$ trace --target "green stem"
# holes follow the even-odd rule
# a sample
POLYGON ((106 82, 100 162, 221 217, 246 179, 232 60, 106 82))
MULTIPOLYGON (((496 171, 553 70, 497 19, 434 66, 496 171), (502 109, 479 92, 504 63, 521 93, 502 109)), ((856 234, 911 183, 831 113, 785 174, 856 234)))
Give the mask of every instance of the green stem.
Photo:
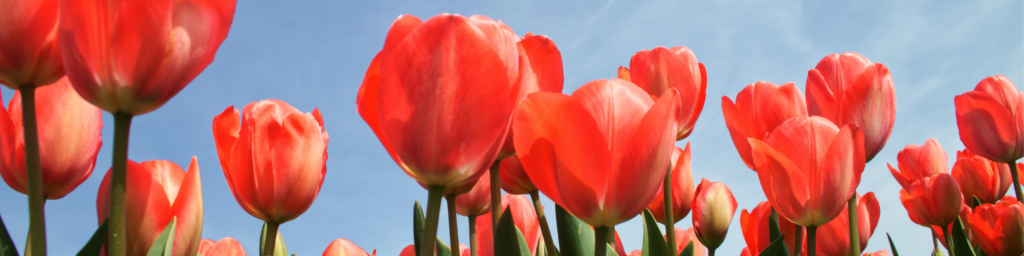
POLYGON ((500 189, 500 161, 496 161, 492 165, 490 169, 490 190, 491 204, 492 230, 496 230, 499 219, 503 209, 499 209, 501 204, 500 189))
POLYGON ((47 255, 46 231, 44 207, 45 199, 40 163, 36 107, 35 86, 28 85, 22 87, 21 91, 22 105, 22 113, 25 157, 28 185, 28 196, 30 220, 30 225, 29 240, 32 241, 25 252, 31 251, 32 255, 47 255))
POLYGON ((1016 163, 1012 160, 1009 164, 1011 176, 1012 176, 1013 186, 1018 201, 1022 203, 1024 203, 1024 197, 1022 197, 1022 193, 1020 181, 1016 163))
POLYGON ((676 249, 677 251, 674 225, 675 221, 673 211, 674 206, 672 198, 672 168, 670 165, 663 182, 664 222, 666 229, 666 237, 668 244, 668 248, 669 255, 677 255, 676 249))
POLYGON ((816 232, 817 226, 808 226, 807 228, 806 226, 807 232, 807 255, 810 256, 815 256, 816 254, 816 232))
POLYGON ((608 243, 608 239, 611 227, 601 227, 594 227, 595 233, 595 256, 606 256, 607 254, 608 243))
POLYGON ((478 243, 478 237, 476 227, 477 217, 476 215, 468 216, 469 220, 470 250, 472 256, 478 256, 478 251, 477 247, 478 243))
POLYGON ((710 248, 709 251, 709 256, 715 256, 716 249, 712 248, 710 248))
POLYGON ((795 256, 799 256, 803 253, 802 248, 803 250, 801 242, 803 241, 803 227, 794 224, 795 231, 794 240, 794 246, 793 246, 791 251, 793 251, 795 256))
POLYGON ((944 228, 940 228, 943 230, 945 238, 947 250, 948 250, 950 256, 955 256, 954 244, 953 241, 951 233, 951 227, 948 226, 944 228))
POLYGON ((453 256, 460 256, 459 244, 458 237, 457 218, 456 209, 456 195, 451 194, 444 196, 447 202, 449 221, 450 246, 453 256))
POLYGON ((129 134, 130 127, 133 116, 125 113, 114 113, 115 128, 112 165, 111 172, 110 203, 110 217, 109 222, 108 245, 109 255, 116 256, 122 256, 127 255, 126 232, 126 208, 125 204, 126 184, 126 176, 129 134))
POLYGON ((938 250, 938 240, 937 235, 933 232, 932 231, 933 239, 933 248, 934 250, 938 250))
POLYGON ((437 237, 436 237, 441 200, 445 187, 443 186, 430 186, 428 190, 428 202, 426 220, 421 240, 420 256, 432 256, 434 253, 434 247, 437 237))
POLYGON ((547 251, 547 255, 555 255, 557 249, 554 244, 552 235, 544 213, 540 198, 538 191, 531 191, 530 194, 537 215, 545 245, 547 251))
POLYGON ((850 255, 861 255, 861 251, 859 238, 858 209, 858 202, 856 192, 851 197, 848 202, 849 224, 850 245, 851 253, 850 255))
POLYGON ((273 256, 276 249, 276 239, 278 235, 279 223, 269 222, 265 222, 267 228, 263 243, 264 244, 263 252, 262 250, 261 255, 266 256, 273 256))

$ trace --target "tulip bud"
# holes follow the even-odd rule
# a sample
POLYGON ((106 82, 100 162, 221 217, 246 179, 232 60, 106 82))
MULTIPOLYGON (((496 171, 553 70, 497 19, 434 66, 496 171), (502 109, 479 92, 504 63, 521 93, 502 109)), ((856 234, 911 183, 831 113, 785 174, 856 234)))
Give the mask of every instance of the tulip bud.
POLYGON ((1009 163, 1021 158, 1024 154, 1024 126, 1020 125, 1024 120, 1024 111, 1020 111, 1019 107, 1024 105, 1024 93, 1018 90, 1006 76, 996 75, 985 79, 978 83, 974 90, 954 97, 957 122, 960 138, 966 148, 975 153, 997 162, 1009 163))
POLYGON ((933 138, 929 138, 923 146, 914 144, 909 145, 899 152, 897 156, 899 172, 889 164, 888 166, 892 175, 904 189, 908 189, 911 184, 925 177, 929 177, 936 174, 943 173, 948 173, 949 168, 948 163, 948 158, 941 144, 933 138))
POLYGON ((245 256, 246 254, 243 247, 238 241, 231 237, 226 237, 218 241, 216 241, 209 239, 203 239, 199 245, 198 254, 204 256, 245 256))
POLYGON ((977 238, 977 242, 986 255, 993 256, 998 256, 1019 255, 1024 254, 1024 205, 1018 202, 1012 197, 1008 197, 994 204, 986 204, 976 207, 973 211, 970 217, 971 227, 972 232, 977 238))
POLYGON ((659 98, 673 88, 678 89, 678 95, 682 110, 678 112, 676 141, 682 140, 689 136, 693 129, 695 123, 702 111, 706 96, 707 75, 704 65, 697 60, 693 52, 685 46, 678 46, 673 48, 657 47, 651 50, 643 50, 636 53, 631 58, 628 79, 648 93, 653 98, 659 98))
POLYGON ((910 215, 910 217, 914 222, 925 226, 929 226, 933 225, 943 227, 947 226, 955 220, 960 212, 963 201, 963 197, 957 182, 950 174, 942 173, 930 177, 926 177, 910 185, 910 189, 904 189, 900 191, 900 199, 910 215))
POLYGON ((700 242, 713 250, 717 249, 725 239, 727 231, 737 207, 737 203, 734 196, 726 185, 720 182, 711 182, 706 179, 702 179, 696 190, 693 203, 693 227, 700 242))
POLYGON ((1012 179, 1009 171, 1009 167, 1007 163, 994 162, 966 149, 957 153, 957 159, 952 171, 952 175, 957 181, 963 194, 965 199, 972 199, 976 197, 983 203, 995 203, 1006 194, 1012 183, 1012 179))

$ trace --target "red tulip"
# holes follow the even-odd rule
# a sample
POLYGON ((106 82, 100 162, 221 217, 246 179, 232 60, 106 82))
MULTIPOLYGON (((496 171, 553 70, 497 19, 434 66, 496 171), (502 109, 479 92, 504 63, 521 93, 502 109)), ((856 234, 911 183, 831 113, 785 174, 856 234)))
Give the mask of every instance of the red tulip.
POLYGON ((303 113, 283 101, 275 100, 264 100, 246 105, 243 109, 241 118, 238 110, 231 106, 213 119, 213 132, 221 165, 228 184, 237 202, 251 215, 264 221, 280 224, 296 218, 308 209, 315 199, 321 187, 326 170, 328 135, 324 128, 320 112, 315 107, 312 113, 303 113))
POLYGON ((594 80, 578 89, 570 96, 555 93, 539 92, 529 95, 517 108, 513 125, 515 132, 515 145, 521 162, 536 187, 553 201, 581 220, 595 227, 610 227, 634 217, 640 213, 661 188, 670 160, 675 141, 677 112, 680 108, 675 90, 670 90, 655 102, 644 91, 624 79, 594 80))
MULTIPOLYGON (((415 252, 415 248, 414 245, 408 245, 401 251, 399 256, 416 256, 415 252)), ((459 246, 460 252, 459 256, 460 255, 470 255, 470 251, 464 244, 460 244, 459 246)), ((374 251, 374 256, 376 251, 374 251)))
POLYGON ((957 153, 957 159, 952 170, 952 176, 958 181, 961 191, 964 195, 965 200, 972 200, 975 196, 983 203, 993 203, 1005 196, 1012 182, 1008 164, 991 161, 966 149, 957 153))
POLYGON ((514 155, 501 160, 500 167, 501 187, 507 192, 511 194, 527 194, 538 190, 530 179, 518 157, 519 156, 514 155))
POLYGON ((457 186, 476 179, 495 161, 507 133, 510 118, 516 102, 516 79, 520 74, 516 37, 508 27, 501 23, 482 16, 463 17, 459 15, 441 14, 423 22, 411 15, 400 16, 391 26, 382 51, 375 57, 366 73, 357 98, 358 111, 399 166, 413 179, 428 186, 457 186))
MULTIPOLYGON (((835 219, 817 229, 817 255, 850 255, 850 239, 849 218, 848 209, 844 209, 835 219)), ((867 247, 868 241, 873 234, 877 226, 880 215, 880 211, 879 204, 873 192, 869 192, 862 197, 858 195, 858 223, 860 250, 862 251, 867 247)))
POLYGON ((365 252, 361 247, 359 247, 350 241, 342 238, 338 238, 331 242, 324 252, 322 256, 370 256, 370 254, 365 252))
POLYGON ((897 154, 897 158, 899 171, 892 167, 891 164, 886 164, 893 176, 904 189, 909 189, 911 184, 923 178, 942 173, 949 173, 948 158, 944 150, 937 140, 930 138, 925 142, 924 146, 913 144, 907 146, 897 154))
POLYGON ((885 249, 878 251, 874 252, 864 253, 863 256, 891 256, 891 254, 886 250, 885 249))
POLYGON ((627 256, 641 256, 643 255, 643 251, 641 250, 635 250, 628 253, 627 256))
POLYGON ((904 189, 900 191, 900 198, 912 221, 918 224, 928 227, 932 225, 944 227, 950 224, 957 218, 963 203, 963 197, 956 180, 950 175, 945 173, 941 173, 930 177, 926 177, 912 184, 909 189, 904 189))
MULTIPOLYGON (((971 208, 966 205, 961 205, 960 211, 958 215, 970 240, 972 245, 976 245, 977 243, 976 239, 971 232, 969 217, 971 214, 971 208)), ((951 230, 955 223, 951 223, 945 227, 941 228, 938 226, 931 226, 932 233, 937 237, 939 241, 944 247, 948 248, 947 242, 945 238, 945 230, 951 230)))
POLYGON ((164 104, 195 78, 213 61, 215 53, 228 34, 235 11, 235 0, 127 0, 114 3, 94 0, 62 0, 60 8, 60 42, 64 69, 75 88, 84 99, 109 112, 139 115, 155 110, 164 104))
POLYGON ((713 249, 717 249, 725 239, 728 229, 737 207, 737 202, 728 187, 720 182, 711 182, 706 179, 702 179, 696 190, 692 204, 693 208, 693 228, 701 243, 713 249))
MULTIPOLYGON (((531 93, 539 91, 561 93, 563 89, 564 79, 561 55, 554 42, 545 36, 528 34, 517 43, 520 58, 519 75, 514 84, 513 91, 516 103, 531 93)), ((503 143, 498 159, 503 159, 515 154, 512 131, 510 129, 503 143)))
POLYGON ((489 170, 485 170, 483 175, 475 182, 471 184, 470 190, 466 193, 460 194, 455 198, 456 210, 457 214, 465 216, 476 216, 491 212, 490 205, 491 201, 490 194, 490 189, 489 170))
POLYGON ((626 255, 626 253, 623 245, 622 244, 621 239, 617 231, 614 231, 615 240, 615 244, 614 248, 617 255, 626 255))
MULTIPOLYGON (((102 144, 101 132, 103 124, 101 110, 90 104, 77 95, 65 78, 52 85, 36 88, 36 120, 38 125, 40 162, 43 181, 43 194, 46 199, 61 199, 89 177, 93 170, 97 154, 102 144)), ((0 106, 0 160, 0 176, 14 190, 27 194, 27 175, 25 165, 21 94, 16 91, 6 112, 0 106)))
POLYGON ((856 53, 848 52, 841 54, 831 54, 822 59, 815 68, 808 72, 806 95, 809 114, 824 117, 838 125, 855 124, 863 131, 865 163, 870 161, 885 145, 891 133, 895 119, 896 105, 895 90, 890 72, 885 65, 871 62, 866 58, 856 53))
POLYGON ((205 256, 245 256, 246 254, 243 247, 238 241, 231 237, 226 237, 218 241, 216 241, 209 239, 205 239, 201 240, 198 251, 198 254, 205 256))
POLYGON ((681 104, 681 109, 678 113, 678 129, 676 140, 686 139, 693 130, 694 125, 703 108, 706 95, 707 76, 704 65, 698 61, 692 51, 685 46, 668 48, 658 47, 651 50, 643 50, 636 53, 631 57, 629 72, 629 80, 655 98, 662 96, 672 88, 677 89, 679 100, 681 104))
POLYGON ((687 229, 679 228, 674 229, 677 248, 676 252, 682 252, 689 243, 693 241, 694 248, 693 252, 693 256, 703 256, 707 255, 706 249, 697 238, 693 227, 687 229))
POLYGON ((954 99, 957 121, 961 140, 967 149, 977 154, 997 162, 1006 163, 1012 162, 1024 156, 1024 93, 1018 90, 1009 79, 1001 75, 997 75, 983 79, 973 90, 957 96, 954 99))
MULTIPOLYGON (((203 221, 202 188, 197 160, 193 156, 187 172, 174 163, 166 160, 156 160, 139 163, 128 160, 126 178, 128 184, 126 193, 127 255, 146 255, 152 245, 172 219, 176 219, 172 256, 195 256, 199 248, 203 221)), ((109 215, 110 171, 108 171, 101 184, 97 198, 97 208, 98 222, 103 223, 109 215)))
POLYGON ((0 83, 16 90, 24 86, 33 87, 48 85, 54 83, 64 75, 61 59, 60 43, 58 29, 60 0, 33 0, 31 1, 6 1, 0 2, 0 83))
POLYGON ((847 201, 854 194, 864 168, 864 137, 856 124, 846 124, 841 128, 821 117, 800 117, 790 119, 779 126, 763 141, 751 138, 752 154, 760 182, 768 200, 774 206, 779 215, 800 226, 820 226, 829 222, 841 213, 847 206, 847 201))
POLYGON ((722 96, 722 108, 725 121, 736 149, 746 165, 751 169, 755 168, 751 153, 751 146, 747 139, 754 138, 763 140, 777 127, 791 117, 808 117, 804 97, 792 82, 786 83, 781 86, 761 81, 747 86, 737 95, 735 104, 726 96, 722 96))
MULTIPOLYGON (((771 202, 763 201, 749 212, 745 209, 741 211, 740 219, 743 235, 747 246, 746 249, 752 255, 758 255, 771 243, 768 222, 771 215, 771 202)), ((779 225, 781 234, 785 235, 785 242, 790 252, 795 254, 796 229, 801 228, 783 218, 780 218, 779 225)), ((803 249, 803 240, 800 245, 803 249)))
POLYGON ((970 217, 971 229, 973 234, 978 238, 977 242, 986 255, 997 256, 1019 255, 1024 254, 1024 206, 1013 197, 1009 197, 994 204, 984 204, 974 209, 970 217))
MULTIPOLYGON (((531 201, 526 195, 517 195, 503 194, 501 200, 501 204, 500 209, 510 208, 512 219, 516 227, 522 232, 525 239, 530 250, 530 255, 534 255, 537 249, 537 245, 541 238, 541 233, 539 223, 531 201)), ((476 226, 478 238, 478 252, 480 256, 491 256, 493 252, 492 224, 491 219, 490 212, 477 216, 476 226)), ((459 255, 470 255, 468 253, 459 255)))
MULTIPOLYGON (((689 141, 684 151, 676 147, 671 158, 672 180, 672 192, 673 223, 677 222, 685 217, 689 214, 694 195, 694 185, 691 164, 691 154, 689 141)), ((664 216, 665 212, 664 195, 663 190, 659 190, 647 207, 651 212, 656 221, 664 224, 666 221, 664 216)))

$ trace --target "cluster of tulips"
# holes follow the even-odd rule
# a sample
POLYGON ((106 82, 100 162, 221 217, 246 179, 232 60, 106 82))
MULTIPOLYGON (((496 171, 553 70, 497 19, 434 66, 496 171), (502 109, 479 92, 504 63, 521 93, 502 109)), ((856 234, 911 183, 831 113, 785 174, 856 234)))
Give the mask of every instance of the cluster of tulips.
MULTIPOLYGON (((438 15, 424 21, 410 15, 400 16, 390 27, 383 47, 369 65, 357 97, 357 110, 399 167, 429 192, 425 212, 414 202, 413 244, 401 251, 404 256, 497 255, 538 256, 713 255, 724 240, 738 205, 727 185, 702 179, 695 187, 691 166, 691 146, 675 147, 690 135, 704 106, 707 71, 686 46, 638 51, 614 79, 589 81, 570 95, 562 94, 564 80, 560 52, 552 39, 529 33, 520 38, 507 25, 484 16, 438 15), (626 253, 613 227, 638 216, 644 219, 643 249, 626 253), (442 199, 447 201, 451 247, 436 236, 442 199), (557 238, 553 236, 541 203, 541 193, 555 203, 557 238), (469 217, 469 247, 458 243, 457 214, 469 217), (674 228, 692 210, 692 228, 674 228)), ((131 117, 155 111, 208 66, 229 30, 234 14, 235 0, 0 0, 0 83, 17 90, 8 108, 0 110, 0 175, 10 187, 29 196, 30 227, 23 255, 47 255, 43 202, 63 198, 91 175, 101 143, 102 110, 115 116, 113 162, 97 193, 97 230, 78 255, 245 255, 242 245, 232 238, 202 239, 203 203, 198 160, 193 157, 187 169, 165 160, 134 162, 126 157, 131 117)), ((886 144, 895 120, 895 89, 888 68, 855 53, 830 54, 807 73, 806 96, 793 84, 752 83, 733 99, 722 97, 722 107, 729 133, 743 162, 757 175, 768 200, 740 213, 746 255, 861 255, 881 216, 874 193, 856 194, 864 167, 886 144)), ((900 197, 912 221, 932 230, 938 255, 940 240, 950 255, 1024 255, 1024 213, 1016 161, 1024 155, 1024 96, 1007 78, 994 75, 955 99, 960 136, 965 146, 950 172, 945 151, 935 139, 900 150, 892 176, 903 186, 900 197), (1012 184, 1017 197, 1005 196, 1012 184)), ((316 198, 326 173, 328 137, 319 110, 305 113, 280 100, 262 100, 238 109, 231 106, 212 119, 212 130, 220 165, 236 201, 250 215, 264 221, 259 252, 263 255, 288 255, 278 227, 304 213, 316 198)), ((345 238, 330 243, 323 255, 371 255, 345 238)), ((0 256, 19 254, 0 220, 0 256)), ((884 250, 863 255, 888 256, 884 250)), ((890 237, 891 254, 899 255, 890 237)))

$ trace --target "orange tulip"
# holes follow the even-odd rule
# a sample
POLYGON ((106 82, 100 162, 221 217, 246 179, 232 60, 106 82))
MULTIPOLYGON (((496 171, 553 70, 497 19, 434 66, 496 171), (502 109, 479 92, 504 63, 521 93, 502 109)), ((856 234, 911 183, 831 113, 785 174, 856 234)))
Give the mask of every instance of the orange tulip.
POLYGON ((798 225, 806 227, 826 224, 840 214, 846 208, 848 199, 854 194, 864 168, 864 137, 856 124, 846 124, 841 128, 824 118, 813 116, 808 118, 804 117, 792 118, 780 125, 763 141, 754 138, 750 139, 753 158, 761 185, 769 202, 774 206, 779 215, 798 225))
POLYGON ((676 90, 670 90, 655 102, 643 90, 627 81, 619 79, 592 81, 578 89, 570 96, 555 93, 539 92, 529 95, 517 108, 513 125, 516 135, 514 139, 519 158, 536 187, 553 201, 581 220, 595 227, 611 227, 634 217, 640 213, 661 188, 674 146, 679 105, 676 90))
POLYGON ((527 194, 538 190, 530 179, 517 155, 513 155, 501 161, 500 166, 501 188, 511 194, 527 194))
POLYGON ((891 256, 891 254, 886 250, 885 249, 878 251, 874 252, 864 253, 863 256, 891 256))
POLYGON ((994 204, 986 204, 976 207, 970 217, 971 229, 973 234, 978 238, 977 242, 986 255, 997 256, 1019 255, 1024 254, 1024 206, 1012 197, 1009 197, 994 204))
POLYGON ((215 53, 228 34, 235 11, 235 0, 130 0, 113 3, 94 0, 62 0, 60 8, 60 41, 64 69, 75 88, 84 99, 109 112, 139 115, 155 110, 164 104, 195 78, 213 61, 215 53))
POLYGON ((838 125, 855 124, 863 131, 865 162, 869 162, 885 145, 891 133, 895 119, 896 105, 895 90, 890 72, 885 65, 871 62, 866 58, 856 53, 829 54, 819 62, 816 67, 808 72, 806 95, 809 114, 824 117, 838 125))
POLYGON ((954 99, 957 121, 961 140, 967 149, 977 154, 997 162, 1010 163, 1024 156, 1024 108, 1024 93, 1018 90, 1009 79, 1001 75, 997 75, 983 79, 973 90, 957 96, 954 99))
POLYGON ((464 17, 459 15, 441 14, 424 22, 411 15, 400 16, 392 25, 383 48, 372 61, 360 88, 357 100, 359 114, 370 127, 394 160, 410 177, 427 186, 458 186, 476 179, 495 161, 507 133, 510 117, 516 102, 515 85, 519 72, 519 56, 516 37, 510 29, 500 22, 481 16, 464 17))
POLYGON ((904 189, 909 189, 911 184, 923 178, 942 173, 949 173, 948 158, 944 150, 937 140, 930 138, 925 142, 924 146, 913 144, 907 146, 897 154, 897 158, 899 171, 892 167, 891 164, 887 164, 890 171, 893 176, 904 189))
POLYGON ((678 121, 676 140, 682 140, 689 136, 703 108, 706 95, 707 76, 704 65, 698 61, 692 51, 684 46, 670 48, 658 47, 651 50, 643 50, 634 54, 630 60, 629 75, 627 79, 641 88, 655 98, 662 96, 672 88, 677 89, 679 100, 681 104, 681 110, 678 114, 678 121))
MULTIPOLYGON (((534 255, 537 249, 537 245, 541 238, 541 233, 538 219, 530 198, 524 195, 517 195, 503 194, 500 209, 510 208, 512 219, 516 227, 522 232, 530 251, 530 255, 534 255)), ((480 256, 491 256, 493 252, 493 232, 491 218, 491 212, 476 217, 476 227, 478 238, 478 252, 480 256)), ((470 255, 468 252, 460 255, 470 255)))
MULTIPOLYGON (((677 248, 676 252, 682 252, 689 243, 693 241, 694 245, 693 256, 703 256, 707 255, 706 249, 702 243, 697 239, 696 234, 693 227, 687 229, 679 228, 674 229, 677 248)), ((664 237, 667 239, 667 236, 664 237)))
POLYGON ((983 203, 994 203, 1004 196, 1005 196, 1012 182, 1008 164, 1004 163, 994 162, 965 149, 957 152, 957 159, 952 170, 952 176, 958 181, 961 191, 964 195, 965 200, 972 200, 975 196, 983 203))
POLYGON ((342 238, 338 238, 331 242, 324 252, 322 256, 370 256, 370 254, 365 252, 361 247, 359 247, 350 241, 342 238))
MULTIPOLYGON (((514 84, 513 91, 517 103, 531 93, 539 91, 561 93, 563 89, 564 79, 561 55, 554 42, 545 36, 528 33, 517 43, 520 59, 519 74, 514 84)), ((515 154, 513 139, 513 133, 510 129, 503 143, 498 159, 504 159, 515 154)))
MULTIPOLYGON (((671 158, 672 180, 672 193, 673 223, 677 222, 685 217, 689 214, 694 195, 694 187, 691 163, 691 153, 689 141, 684 150, 677 148, 673 151, 673 157, 671 158)), ((659 190, 647 207, 651 212, 656 221, 665 224, 665 215, 664 195, 663 190, 659 190)))
POLYGON ((218 241, 216 241, 209 239, 202 239, 199 246, 198 253, 203 256, 245 256, 246 254, 243 247, 238 241, 231 237, 226 237, 218 241))
POLYGON ((241 114, 232 105, 213 119, 213 132, 221 165, 228 184, 237 201, 250 215, 267 222, 280 224, 296 218, 308 209, 315 199, 321 187, 326 170, 328 135, 324 128, 320 112, 315 107, 312 113, 303 113, 283 101, 275 100, 265 100, 245 105, 241 114))
MULTIPOLYGON (((102 144, 101 132, 103 124, 101 110, 83 100, 71 87, 67 79, 62 79, 52 85, 36 88, 36 119, 38 126, 40 162, 43 181, 43 194, 45 198, 53 200, 62 198, 87 179, 94 169, 97 154, 102 144)), ((0 107, 0 158, 0 176, 14 190, 27 194, 27 183, 22 116, 21 94, 16 91, 6 112, 0 107)))
POLYGON ((726 96, 722 96, 722 108, 725 121, 736 149, 746 165, 751 169, 756 169, 751 155, 751 146, 747 139, 754 138, 763 140, 777 127, 790 118, 808 116, 804 97, 792 82, 786 83, 781 86, 777 86, 773 83, 760 81, 756 83, 748 85, 737 94, 735 104, 726 96))
MULTIPOLYGON (((468 192, 459 195, 455 197, 456 211, 457 214, 465 216, 476 216, 491 212, 490 205, 491 200, 490 195, 490 190, 489 171, 485 170, 484 173, 476 182, 472 183, 468 192)), ((463 190, 461 187, 459 190, 463 190)))
MULTIPOLYGON (((745 242, 747 246, 746 249, 752 255, 758 255, 771 243, 768 222, 771 215, 771 202, 763 201, 750 211, 743 209, 740 216, 741 226, 745 242)), ((795 254, 796 229, 801 228, 783 218, 780 218, 779 225, 781 234, 785 235, 785 241, 790 253, 795 254)), ((800 245, 803 249, 803 240, 800 245)))
MULTIPOLYGON (((966 205, 961 205, 960 211, 958 215, 970 240, 973 246, 977 244, 976 239, 971 232, 969 217, 971 214, 971 208, 966 205)), ((944 247, 948 248, 948 247, 945 235, 946 231, 952 229, 955 223, 951 223, 951 224, 941 228, 938 226, 931 226, 932 233, 937 237, 939 241, 944 247)))
POLYGON ((725 239, 728 229, 737 207, 737 202, 728 187, 720 182, 711 182, 706 179, 702 179, 696 190, 693 201, 693 228, 701 243, 708 246, 713 250, 718 248, 725 239))
MULTIPOLYGON (((174 163, 166 160, 156 160, 139 163, 128 160, 126 177, 128 186, 126 195, 127 255, 146 255, 152 245, 172 219, 176 219, 172 256, 195 256, 200 245, 203 221, 202 189, 199 169, 196 158, 193 156, 187 172, 174 163)), ((103 223, 109 215, 110 174, 109 170, 101 183, 97 199, 97 208, 98 222, 103 223)))
POLYGON ((900 191, 900 198, 912 221, 918 224, 928 227, 932 225, 943 227, 947 226, 957 218, 963 203, 963 197, 956 180, 950 174, 942 173, 929 177, 925 177, 912 184, 909 189, 904 189, 900 191))
POLYGON ((5 85, 12 89, 21 89, 25 86, 32 87, 44 86, 54 83, 64 75, 61 59, 60 43, 58 29, 60 0, 32 0, 30 1, 6 1, 0 2, 0 83, 5 85))
MULTIPOLYGON (((817 255, 849 255, 851 242, 849 238, 850 234, 848 209, 844 209, 835 219, 817 229, 817 255)), ((867 247, 868 241, 873 234, 877 226, 880 215, 880 211, 879 204, 873 192, 869 192, 862 197, 858 194, 858 225, 860 249, 862 251, 867 247)))

